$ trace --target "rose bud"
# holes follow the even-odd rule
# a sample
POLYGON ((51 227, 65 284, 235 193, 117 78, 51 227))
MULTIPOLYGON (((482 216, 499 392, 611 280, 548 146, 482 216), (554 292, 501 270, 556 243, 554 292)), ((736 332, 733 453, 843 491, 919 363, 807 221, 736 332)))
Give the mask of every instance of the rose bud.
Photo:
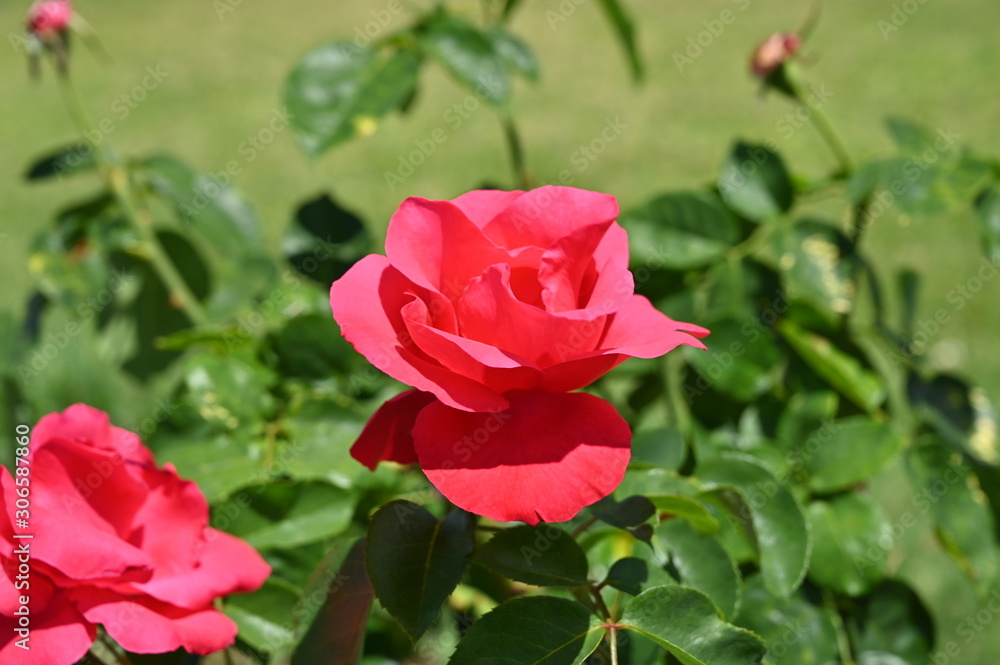
POLYGON ((28 28, 31 33, 44 37, 52 34, 65 31, 68 27, 73 15, 72 3, 68 0, 43 0, 31 6, 28 15, 28 28))
POLYGON ((801 46, 803 40, 797 33, 776 33, 770 37, 756 48, 751 58, 751 71, 757 78, 768 78, 778 70, 782 64, 795 55, 801 46))

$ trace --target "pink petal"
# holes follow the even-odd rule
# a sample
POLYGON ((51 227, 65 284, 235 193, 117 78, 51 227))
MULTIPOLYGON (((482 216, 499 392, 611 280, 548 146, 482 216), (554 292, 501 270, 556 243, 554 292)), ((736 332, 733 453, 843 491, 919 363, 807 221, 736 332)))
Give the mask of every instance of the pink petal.
POLYGON ((500 394, 488 387, 449 370, 419 350, 410 337, 402 318, 402 309, 417 297, 413 294, 416 287, 382 256, 370 255, 357 263, 340 279, 333 284, 331 290, 331 308, 345 338, 376 367, 400 381, 425 392, 431 392, 444 402, 456 408, 474 411, 498 411, 506 408, 507 402, 500 394))
POLYGON ((210 606, 214 599, 235 593, 244 593, 253 591, 260 587, 270 575, 271 569, 254 548, 238 538, 212 528, 206 528, 197 543, 197 564, 188 569, 174 572, 168 575, 159 575, 159 569, 151 581, 133 586, 139 590, 167 603, 189 609, 200 609, 210 606))
POLYGON ((599 313, 580 310, 558 313, 548 312, 518 300, 509 286, 510 271, 508 267, 493 266, 487 269, 482 276, 471 281, 457 304, 458 318, 462 336, 497 348, 528 360, 540 367, 547 367, 593 351, 603 335, 607 317, 599 313))
POLYGON ((630 428, 609 403, 584 393, 557 394, 538 392, 514 392, 507 395, 512 407, 503 413, 488 414, 457 411, 437 402, 427 407, 419 414, 413 433, 419 461, 429 480, 451 501, 466 510, 500 521, 559 522, 571 519, 584 507, 611 493, 622 480, 630 455, 630 428))
POLYGON ((13 618, 0 615, 0 663, 7 665, 71 665, 81 659, 96 639, 96 627, 84 618, 64 594, 58 594, 43 612, 32 607, 30 631, 29 650, 18 647, 15 642, 21 638, 14 632, 18 622, 13 618))
POLYGON ((442 294, 452 301, 457 299, 468 280, 480 274, 486 266, 510 262, 511 258, 507 251, 497 246, 456 206, 449 202, 410 198, 403 202, 390 221, 387 232, 386 253, 390 263, 415 284, 442 294))
POLYGON ((697 338, 704 337, 710 334, 708 330, 697 325, 675 321, 656 309, 646 297, 635 295, 616 313, 609 323, 606 334, 599 347, 613 353, 642 358, 651 358, 658 357, 681 345, 686 345, 702 349, 706 348, 697 338))
POLYGON ((32 431, 30 444, 32 452, 37 452, 52 441, 61 440, 74 442, 87 447, 94 447, 118 453, 124 459, 150 465, 154 463, 152 454, 142 443, 139 437, 132 432, 111 425, 108 414, 85 404, 74 404, 60 413, 52 413, 43 417, 32 431))
POLYGON ((132 532, 128 539, 139 546, 153 561, 155 566, 151 580, 163 579, 189 570, 196 566, 202 535, 209 521, 209 511, 207 501, 195 483, 180 479, 171 465, 164 469, 149 468, 143 470, 148 489, 146 500, 134 519, 132 532))
POLYGON ((495 217, 525 193, 521 191, 475 190, 462 195, 452 201, 469 219, 481 229, 495 217))
POLYGON ((554 242, 544 253, 538 273, 538 278, 542 288, 542 299, 545 304, 545 309, 551 312, 559 312, 584 308, 590 297, 596 277, 596 266, 593 259, 593 254, 610 227, 611 221, 581 227, 554 242))
POLYGON ((204 655, 224 649, 235 642, 237 627, 232 620, 209 606, 197 611, 183 609, 148 598, 129 599, 109 591, 87 589, 78 591, 77 605, 88 621, 102 625, 111 637, 117 641, 125 650, 136 653, 163 653, 182 648, 192 653, 204 655))
POLYGON ((417 461, 411 432, 418 413, 429 404, 438 400, 433 394, 416 390, 409 390, 398 395, 387 401, 371 416, 351 450, 351 456, 368 468, 374 470, 380 461, 391 461, 409 465, 417 461))
POLYGON ((560 238, 569 235, 579 227, 608 222, 617 218, 619 209, 616 199, 612 196, 569 187, 545 186, 527 192, 520 196, 483 228, 484 233, 500 245, 511 249, 524 246, 547 248, 560 238))
POLYGON ((47 563, 68 578, 78 581, 122 577, 138 581, 148 578, 153 563, 148 555, 125 539, 130 535, 132 520, 146 498, 146 487, 134 474, 133 469, 115 453, 83 446, 65 439, 53 439, 32 455, 32 523, 35 528, 32 544, 34 561, 47 563))
POLYGON ((533 388, 540 382, 541 376, 539 369, 529 360, 487 344, 439 330, 432 326, 425 306, 422 301, 415 300, 404 308, 403 313, 407 329, 417 346, 426 353, 457 373, 489 386, 499 394, 510 390, 533 388))

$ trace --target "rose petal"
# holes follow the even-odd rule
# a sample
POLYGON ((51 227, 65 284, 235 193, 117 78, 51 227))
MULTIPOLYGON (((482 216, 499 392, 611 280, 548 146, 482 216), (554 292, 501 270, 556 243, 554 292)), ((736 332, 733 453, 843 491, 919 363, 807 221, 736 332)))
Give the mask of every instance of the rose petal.
POLYGON ((512 407, 500 414, 465 413, 438 403, 429 405, 419 414, 413 433, 418 458, 427 477, 449 500, 466 510, 500 521, 559 522, 571 519, 584 507, 611 493, 623 478, 630 455, 630 428, 610 404, 596 397, 584 393, 556 394, 537 392, 514 392, 507 395, 512 407))
POLYGON ((641 358, 653 358, 658 357, 681 345, 686 345, 701 349, 707 348, 697 338, 709 335, 709 330, 696 325, 673 320, 655 308, 646 297, 635 295, 610 319, 604 339, 600 342, 600 347, 612 353, 641 358))
POLYGON ((102 625, 110 636, 127 651, 138 653, 163 653, 182 648, 192 653, 203 655, 213 653, 234 644, 237 632, 237 625, 222 613, 208 607, 198 611, 183 609, 148 598, 129 599, 109 591, 89 589, 79 591, 78 606, 87 620, 102 625))
POLYGON ((146 498, 146 487, 134 474, 131 465, 109 451, 90 448, 62 439, 55 438, 32 455, 32 523, 35 528, 32 543, 32 559, 47 563, 67 577, 78 581, 122 577, 137 581, 147 579, 153 563, 150 557, 125 539, 129 536, 133 518, 146 498))
POLYGON ((243 541, 227 533, 210 528, 204 530, 196 548, 197 564, 187 569, 177 571, 169 575, 159 575, 159 568, 151 581, 133 586, 139 590, 159 600, 188 609, 200 609, 210 606, 215 598, 235 593, 250 592, 260 587, 270 575, 271 569, 255 549, 243 541))
POLYGON ((452 201, 469 219, 480 228, 486 226, 490 221, 525 193, 521 191, 475 190, 462 195, 452 201))
POLYGON ((18 622, 12 618, 0 616, 0 661, 5 665, 69 665, 81 659, 96 639, 96 627, 85 619, 64 594, 57 594, 43 612, 31 607, 30 639, 27 643, 31 650, 18 647, 15 641, 21 638, 15 632, 18 622))
POLYGON ((436 361, 427 357, 413 344, 402 318, 402 308, 414 299, 413 291, 416 287, 381 255, 369 255, 357 263, 331 287, 331 308, 345 338, 376 367, 400 381, 425 392, 430 392, 452 407, 474 411, 498 411, 506 408, 507 401, 494 390, 443 367, 436 361))
POLYGON ((509 285, 510 269, 505 266, 492 266, 483 273, 482 277, 471 280, 457 305, 461 336, 486 344, 527 359, 541 367, 557 364, 594 350, 603 334, 607 317, 597 312, 579 310, 557 313, 548 312, 520 301, 515 297, 509 285))
POLYGON ((553 186, 544 186, 525 193, 514 201, 483 228, 483 232, 501 246, 511 249, 524 246, 548 248, 558 239, 568 235, 580 227, 608 222, 617 218, 620 209, 614 196, 569 187, 553 186))
POLYGON ((495 244, 451 202, 411 198, 403 202, 391 220, 387 231, 386 254, 391 264, 414 283, 430 290, 439 292, 452 301, 458 298, 468 280, 480 274, 486 266, 501 263, 509 263, 511 258, 508 252, 495 244))
POLYGON ((542 287, 541 297, 545 305, 545 309, 551 312, 559 312, 583 308, 590 297, 596 274, 593 254, 611 225, 611 220, 601 223, 581 227, 554 242, 544 253, 538 272, 538 279, 542 287))
POLYGON ((432 327, 426 307, 422 301, 415 300, 402 309, 407 329, 417 346, 431 357, 438 359, 445 366, 459 374, 489 386, 499 394, 514 389, 527 389, 536 387, 541 379, 540 371, 530 360, 477 341, 442 331, 432 327))
POLYGON ((417 461, 411 433, 417 414, 427 405, 438 400, 433 394, 416 390, 410 390, 400 394, 385 402, 369 419, 350 452, 352 457, 373 471, 380 461, 391 461, 409 465, 417 461))
POLYGON ((150 465, 154 464, 153 456, 135 433, 111 425, 108 414, 85 404, 79 403, 66 408, 62 413, 55 412, 44 416, 32 430, 30 448, 34 454, 52 441, 65 440, 70 441, 89 447, 94 447, 116 452, 124 459, 150 465))

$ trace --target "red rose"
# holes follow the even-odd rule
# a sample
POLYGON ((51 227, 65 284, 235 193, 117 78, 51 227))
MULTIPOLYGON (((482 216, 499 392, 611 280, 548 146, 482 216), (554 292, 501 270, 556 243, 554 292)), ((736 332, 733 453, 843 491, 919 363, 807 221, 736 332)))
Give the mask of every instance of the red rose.
POLYGON ((346 339, 376 367, 416 389, 390 400, 375 413, 351 451, 354 457, 372 469, 381 460, 420 464, 430 481, 452 502, 465 509, 500 521, 564 521, 609 493, 621 482, 630 454, 630 429, 610 404, 590 395, 569 392, 586 386, 629 357, 655 358, 682 344, 705 348, 697 339, 708 330, 671 320, 634 292, 625 230, 615 222, 619 209, 614 197, 567 187, 544 187, 528 192, 473 191, 450 202, 408 198, 392 218, 387 233, 386 256, 368 255, 331 288, 331 307, 346 339))
POLYGON ((792 33, 777 33, 770 37, 756 48, 751 57, 751 70, 754 75, 760 78, 767 78, 777 71, 779 67, 797 53, 801 46, 802 40, 798 34, 792 33))
POLYGON ((15 471, 26 467, 30 474, 13 476, 5 467, 0 474, 2 513, 0 520, 0 662, 6 664, 72 665, 89 650, 99 624, 126 650, 139 653, 163 653, 181 648, 204 655, 233 644, 237 630, 233 622, 213 607, 213 600, 228 594, 251 591, 261 586, 271 571, 256 551, 237 538, 208 527, 209 512, 205 497, 194 483, 180 479, 171 465, 157 467, 152 455, 135 434, 110 425, 107 414, 79 403, 63 412, 44 416, 32 432, 27 465, 15 464, 15 471), (21 595, 29 595, 30 651, 16 645, 21 595), (28 528, 17 522, 18 489, 29 487, 28 528), (21 533, 33 534, 31 538, 14 538, 21 533), (31 571, 23 576, 25 559, 31 571))
POLYGON ((71 2, 67 0, 43 0, 32 5, 28 13, 28 29, 35 34, 45 34, 64 31, 70 23, 73 13, 71 2))

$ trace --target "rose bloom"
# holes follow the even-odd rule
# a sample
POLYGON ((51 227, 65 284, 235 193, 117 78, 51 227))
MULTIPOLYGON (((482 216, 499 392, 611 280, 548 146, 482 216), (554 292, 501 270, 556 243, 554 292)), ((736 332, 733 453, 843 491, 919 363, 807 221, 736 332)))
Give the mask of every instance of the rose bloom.
POLYGON ((568 521, 584 507, 611 493, 622 479, 630 456, 631 429, 610 404, 589 394, 575 393, 630 357, 655 358, 682 344, 704 348, 697 338, 709 333, 701 327, 673 320, 656 310, 646 298, 634 294, 626 231, 615 222, 620 209, 612 196, 566 187, 547 187, 526 192, 473 191, 452 201, 405 200, 387 227, 386 256, 368 255, 331 286, 331 308, 345 338, 377 368, 415 388, 388 401, 373 415, 350 453, 371 469, 384 460, 419 464, 431 482, 456 506, 499 521, 568 521))
POLYGON ((751 71, 756 77, 765 78, 770 76, 786 61, 796 54, 801 46, 802 41, 800 36, 794 33, 778 33, 773 35, 757 47, 751 57, 751 71))
POLYGON ((172 465, 157 466, 152 455, 135 434, 110 425, 107 414, 80 403, 63 412, 44 416, 31 433, 28 462, 14 465, 15 476, 4 467, 0 473, 2 516, 0 520, 0 661, 6 665, 72 665, 90 649, 100 624, 127 652, 158 653, 182 649, 205 655, 233 644, 237 625, 212 606, 217 597, 260 588, 271 570, 254 549, 237 538, 208 527, 209 513, 205 497, 194 483, 179 478, 172 465), (28 595, 29 651, 18 646, 21 598, 28 595), (25 493, 30 504, 26 514, 18 511, 17 502, 25 493), (32 534, 30 538, 16 539, 14 534, 32 534), (28 528, 17 521, 27 518, 28 528))
POLYGON ((72 18, 73 12, 70 0, 43 0, 32 5, 28 13, 28 29, 33 33, 43 35, 66 30, 72 18))

